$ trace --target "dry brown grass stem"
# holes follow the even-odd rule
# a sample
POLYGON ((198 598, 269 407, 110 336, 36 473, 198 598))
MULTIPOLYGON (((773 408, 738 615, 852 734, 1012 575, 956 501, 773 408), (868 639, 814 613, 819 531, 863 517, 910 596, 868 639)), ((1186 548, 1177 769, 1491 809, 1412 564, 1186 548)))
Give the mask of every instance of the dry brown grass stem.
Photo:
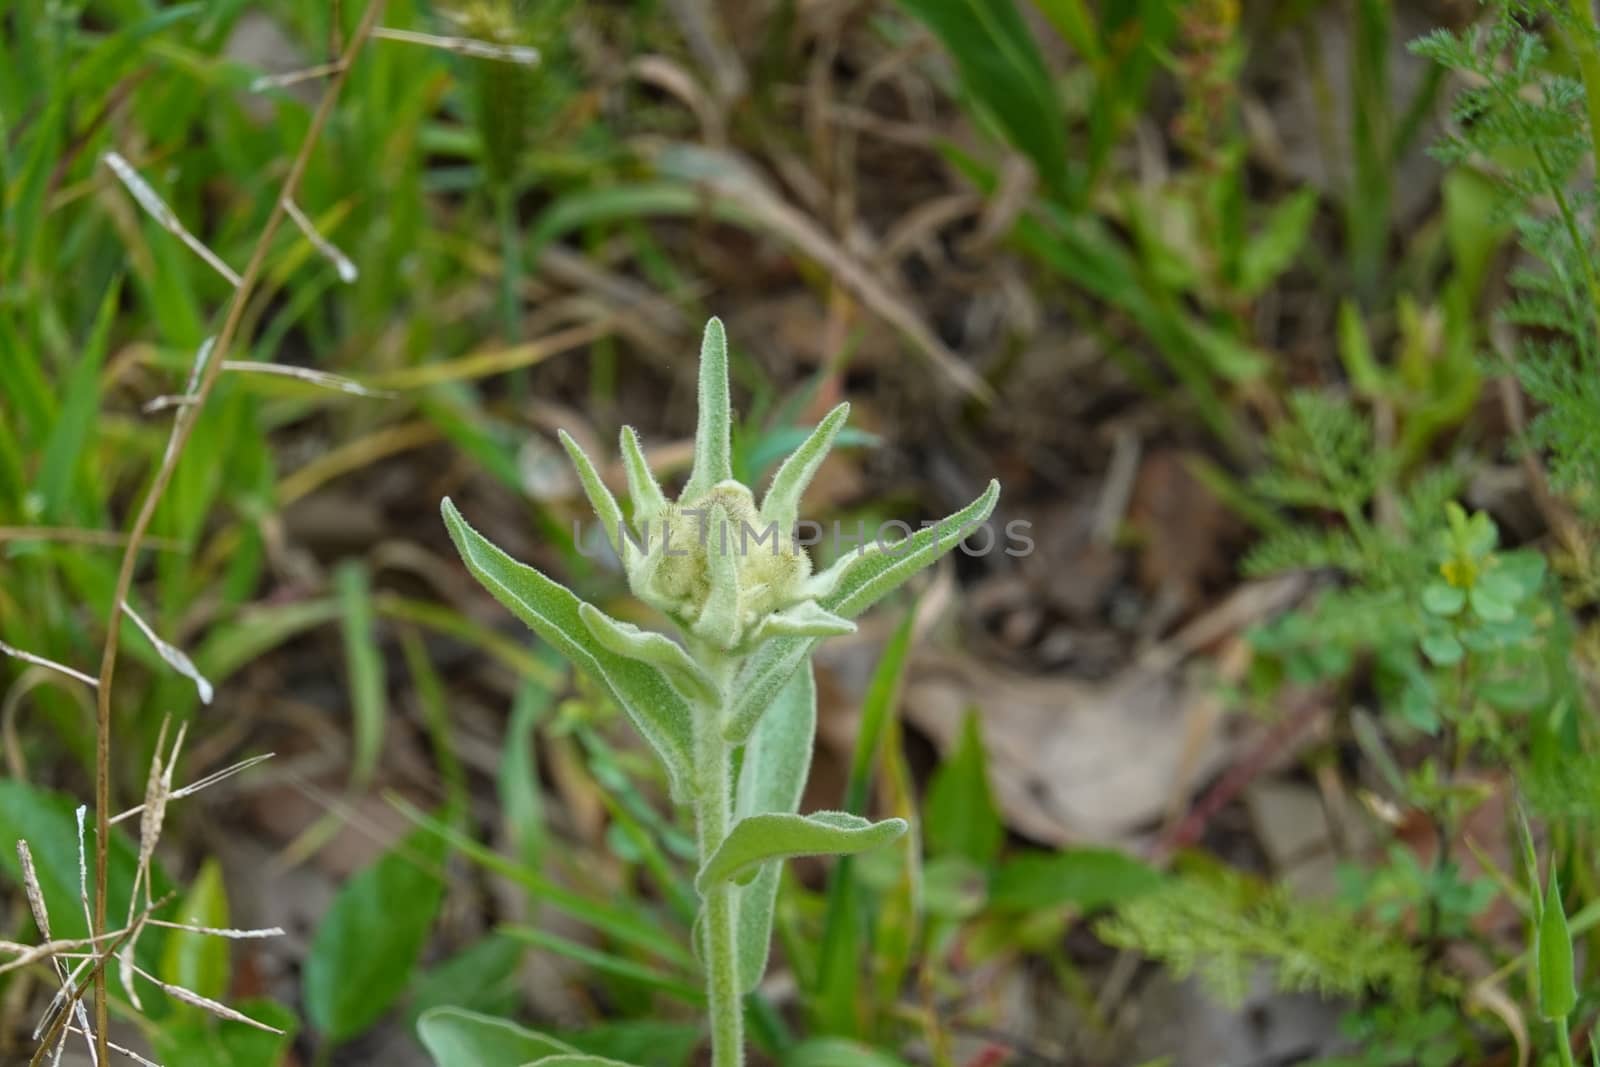
MULTIPOLYGON (((355 59, 379 22, 386 0, 370 0, 358 26, 346 42, 337 68, 320 100, 297 153, 228 304, 222 326, 192 390, 193 403, 178 408, 163 461, 157 469, 129 531, 123 551, 107 624, 98 678, 97 709, 95 816, 96 823, 94 925, 92 933, 97 937, 105 933, 111 804, 110 791, 113 682, 118 656, 122 605, 128 598, 142 543, 199 416, 223 368, 224 358, 235 340, 248 302, 262 276, 273 238, 287 215, 286 204, 294 200, 315 147, 326 126, 355 59)), ((108 1062, 106 971, 102 964, 93 974, 94 1027, 99 1063, 108 1062)))

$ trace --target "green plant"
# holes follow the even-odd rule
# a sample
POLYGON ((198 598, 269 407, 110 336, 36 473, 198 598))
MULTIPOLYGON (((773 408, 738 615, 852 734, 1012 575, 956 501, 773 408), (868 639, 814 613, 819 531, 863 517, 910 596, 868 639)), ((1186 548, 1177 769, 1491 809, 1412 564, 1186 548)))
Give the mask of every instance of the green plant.
MULTIPOLYGON (((955 546, 970 527, 987 519, 999 495, 997 482, 964 510, 893 545, 866 546, 816 575, 795 533, 800 498, 846 419, 848 405, 836 407, 778 470, 758 507, 751 489, 732 479, 727 346, 722 324, 712 318, 702 341, 694 464, 679 499, 668 501, 645 462, 636 433, 624 428, 620 442, 632 505, 631 525, 587 455, 565 434, 563 440, 635 595, 673 621, 683 643, 611 618, 542 574, 513 560, 473 530, 447 498, 443 517, 467 567, 502 603, 565 656, 604 684, 666 768, 674 797, 692 809, 697 832, 699 914, 696 941, 706 974, 714 1064, 733 1067, 744 1062, 742 998, 765 971, 781 861, 797 855, 846 855, 884 843, 905 832, 904 819, 873 823, 847 812, 796 813, 810 761, 816 702, 809 657, 818 640, 854 630, 853 618, 955 546)), ((559 1053, 539 1061, 552 1067, 569 1060, 559 1053)))

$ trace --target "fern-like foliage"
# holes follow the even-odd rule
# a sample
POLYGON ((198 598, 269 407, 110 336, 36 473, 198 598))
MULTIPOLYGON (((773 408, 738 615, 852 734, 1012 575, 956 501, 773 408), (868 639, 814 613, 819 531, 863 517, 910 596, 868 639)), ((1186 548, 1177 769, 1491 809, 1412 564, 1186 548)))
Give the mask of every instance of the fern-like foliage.
POLYGON ((1102 940, 1162 961, 1180 976, 1197 975, 1222 1001, 1237 1006, 1248 993, 1252 976, 1264 965, 1269 970, 1281 990, 1356 997, 1379 991, 1400 1002, 1413 1002, 1422 991, 1426 967, 1420 952, 1392 930, 1334 902, 1300 900, 1282 886, 1264 886, 1237 872, 1220 870, 1176 878, 1163 888, 1128 901, 1096 928, 1102 940))
POLYGON ((1597 200, 1589 162, 1596 144, 1589 95, 1600 89, 1556 70, 1548 40, 1558 41, 1573 56, 1596 55, 1600 41, 1593 24, 1574 16, 1575 6, 1548 0, 1496 0, 1492 17, 1460 33, 1438 31, 1412 44, 1415 52, 1465 76, 1469 84, 1457 97, 1452 111, 1453 129, 1436 151, 1446 163, 1475 167, 1494 176, 1500 191, 1499 210, 1514 222, 1536 269, 1519 269, 1512 278, 1518 294, 1504 313, 1526 336, 1510 356, 1513 372, 1541 410, 1530 429, 1530 444, 1549 452, 1552 481, 1592 515, 1600 510, 1594 488, 1600 478, 1600 249, 1596 245, 1597 200))
POLYGON ((1262 574, 1301 568, 1337 570, 1353 579, 1385 585, 1411 585, 1423 579, 1433 534, 1444 506, 1460 490, 1461 476, 1449 467, 1433 468, 1417 476, 1395 494, 1395 521, 1382 525, 1372 517, 1374 499, 1382 488, 1393 486, 1399 475, 1396 453, 1378 447, 1368 416, 1347 398, 1323 392, 1300 391, 1289 396, 1289 416, 1268 436, 1266 468, 1249 483, 1252 496, 1286 516, 1275 528, 1269 529, 1244 562, 1247 573, 1262 574))

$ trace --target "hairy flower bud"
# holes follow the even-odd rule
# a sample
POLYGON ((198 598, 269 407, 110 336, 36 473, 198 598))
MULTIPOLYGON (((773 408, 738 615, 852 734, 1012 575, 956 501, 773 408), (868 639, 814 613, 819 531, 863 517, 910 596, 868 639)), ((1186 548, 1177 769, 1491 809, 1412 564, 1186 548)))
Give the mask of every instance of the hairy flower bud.
POLYGON ((766 617, 805 600, 801 588, 811 572, 811 559, 789 530, 762 516, 748 487, 730 480, 713 486, 709 491, 666 504, 654 520, 643 523, 629 569, 630 583, 636 595, 680 620, 688 629, 704 636, 713 630, 727 635, 729 648, 743 645, 766 617), (730 619, 707 619, 707 613, 719 611, 724 603, 732 613, 730 619), (719 589, 719 575, 728 575, 732 590, 719 589))

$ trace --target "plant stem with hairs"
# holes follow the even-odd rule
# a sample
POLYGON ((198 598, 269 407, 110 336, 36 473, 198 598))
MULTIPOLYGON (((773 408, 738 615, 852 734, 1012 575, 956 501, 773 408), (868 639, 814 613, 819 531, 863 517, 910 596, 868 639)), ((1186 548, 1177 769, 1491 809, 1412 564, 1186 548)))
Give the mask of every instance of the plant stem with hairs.
MULTIPOLYGON (((842 812, 797 813, 811 758, 817 708, 810 656, 820 639, 853 631, 853 618, 958 544, 971 528, 987 519, 999 495, 997 482, 964 510, 895 544, 862 547, 818 575, 795 533, 801 495, 845 422, 849 405, 836 407, 777 471, 759 507, 751 489, 733 479, 727 345, 721 323, 712 319, 701 348, 694 466, 679 498, 669 501, 656 483, 634 431, 624 428, 620 443, 632 507, 631 525, 589 457, 566 434, 561 437, 635 595, 677 627, 682 641, 611 618, 541 573, 514 560, 471 528, 448 499, 441 505, 446 525, 468 569, 501 602, 545 640, 603 684, 664 764, 673 797, 691 809, 696 827, 700 913, 694 934, 705 971, 714 1067, 743 1067, 743 995, 756 987, 766 967, 781 861, 797 855, 851 855, 903 834, 907 823, 895 818, 876 823, 842 812)), ((534 1062, 552 1067, 578 1062, 564 1053, 534 1062)))

